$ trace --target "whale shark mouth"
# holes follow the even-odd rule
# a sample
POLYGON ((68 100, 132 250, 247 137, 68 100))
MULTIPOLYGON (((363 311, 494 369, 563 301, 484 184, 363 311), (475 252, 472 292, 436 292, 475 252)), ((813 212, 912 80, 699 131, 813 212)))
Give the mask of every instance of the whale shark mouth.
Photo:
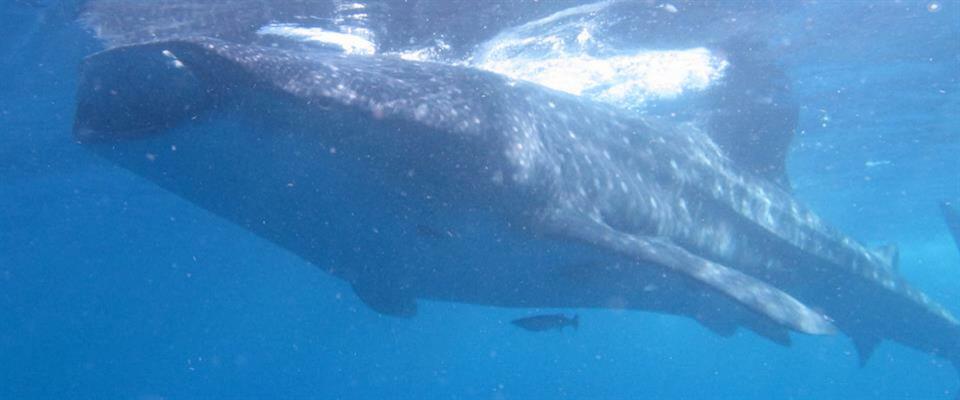
POLYGON ((115 53, 104 53, 102 57, 89 58, 80 68, 85 71, 103 71, 104 73, 82 74, 77 102, 77 115, 82 117, 76 120, 74 130, 76 139, 84 143, 140 137, 170 128, 183 121, 197 118, 214 103, 219 93, 210 86, 206 71, 185 64, 178 54, 168 49, 157 51, 144 51, 134 47, 120 49, 115 53), (129 62, 130 57, 135 57, 139 62, 129 62))

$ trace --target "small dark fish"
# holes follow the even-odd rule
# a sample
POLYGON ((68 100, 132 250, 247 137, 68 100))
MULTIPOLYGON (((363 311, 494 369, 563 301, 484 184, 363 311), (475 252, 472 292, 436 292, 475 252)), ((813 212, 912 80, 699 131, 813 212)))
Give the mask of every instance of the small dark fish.
POLYGON ((440 239, 446 239, 459 237, 456 233, 450 230, 439 230, 427 225, 421 225, 416 225, 416 232, 419 236, 435 240, 440 239))
POLYGON ((563 314, 550 314, 546 315, 540 315, 512 320, 512 324, 529 331, 538 332, 550 330, 562 330, 565 326, 570 326, 577 330, 579 323, 579 319, 577 314, 570 318, 563 314))
POLYGON ((416 227, 416 232, 419 236, 428 238, 433 239, 440 239, 445 236, 439 231, 428 225, 418 224, 416 227))

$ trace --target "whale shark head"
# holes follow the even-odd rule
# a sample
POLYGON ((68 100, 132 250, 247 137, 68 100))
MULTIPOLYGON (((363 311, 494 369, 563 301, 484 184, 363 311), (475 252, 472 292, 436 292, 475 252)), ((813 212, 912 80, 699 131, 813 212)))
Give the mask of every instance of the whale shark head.
POLYGON ((86 143, 123 138, 134 138, 153 133, 157 133, 200 115, 211 107, 219 93, 205 76, 210 71, 195 67, 188 68, 180 58, 169 50, 146 49, 133 47, 120 49, 87 59, 82 66, 82 79, 79 85, 77 104, 77 116, 74 130, 77 140, 86 143))

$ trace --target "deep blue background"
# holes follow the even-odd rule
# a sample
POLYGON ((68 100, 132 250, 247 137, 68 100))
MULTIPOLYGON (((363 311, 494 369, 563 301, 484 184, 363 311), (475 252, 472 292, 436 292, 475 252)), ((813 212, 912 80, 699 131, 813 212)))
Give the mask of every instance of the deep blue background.
MULTIPOLYGON (((796 337, 793 348, 780 348, 746 332, 724 340, 686 319, 633 312, 581 310, 580 330, 533 335, 505 323, 528 312, 424 301, 416 319, 383 318, 360 304, 347 285, 328 276, 298 258, 80 149, 70 137, 77 62, 99 46, 71 21, 70 9, 36 9, 8 1, 0 4, 0 390, 0 398, 355 398, 917 398, 945 398, 958 384, 954 368, 927 355, 886 342, 864 369, 858 368, 853 347, 845 337, 796 337)), ((930 12, 924 0, 871 8, 862 3, 838 2, 792 10, 798 23, 784 28, 783 40, 808 40, 796 51, 781 55, 801 105, 801 125, 788 166, 798 196, 843 230, 869 244, 899 243, 902 254, 901 271, 912 282, 956 312, 960 312, 960 257, 938 216, 936 201, 960 196, 960 2, 942 1, 938 12, 930 12)))

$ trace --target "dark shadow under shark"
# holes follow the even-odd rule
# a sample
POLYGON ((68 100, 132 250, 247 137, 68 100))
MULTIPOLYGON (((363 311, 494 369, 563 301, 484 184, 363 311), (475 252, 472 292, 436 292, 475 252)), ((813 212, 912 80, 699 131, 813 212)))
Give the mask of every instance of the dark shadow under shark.
POLYGON ((789 344, 789 330, 818 335, 841 331, 853 339, 863 364, 881 340, 892 340, 957 364, 960 359, 960 326, 954 316, 896 275, 896 252, 870 250, 826 225, 779 184, 756 175, 731 160, 707 134, 691 127, 654 124, 618 109, 475 69, 378 57, 354 57, 192 37, 118 47, 89 57, 82 67, 75 126, 76 139, 95 152, 178 195, 289 250, 352 285, 360 298, 378 313, 413 316, 419 298, 509 307, 584 307, 636 309, 686 316, 725 336, 742 326, 778 343, 789 344))

